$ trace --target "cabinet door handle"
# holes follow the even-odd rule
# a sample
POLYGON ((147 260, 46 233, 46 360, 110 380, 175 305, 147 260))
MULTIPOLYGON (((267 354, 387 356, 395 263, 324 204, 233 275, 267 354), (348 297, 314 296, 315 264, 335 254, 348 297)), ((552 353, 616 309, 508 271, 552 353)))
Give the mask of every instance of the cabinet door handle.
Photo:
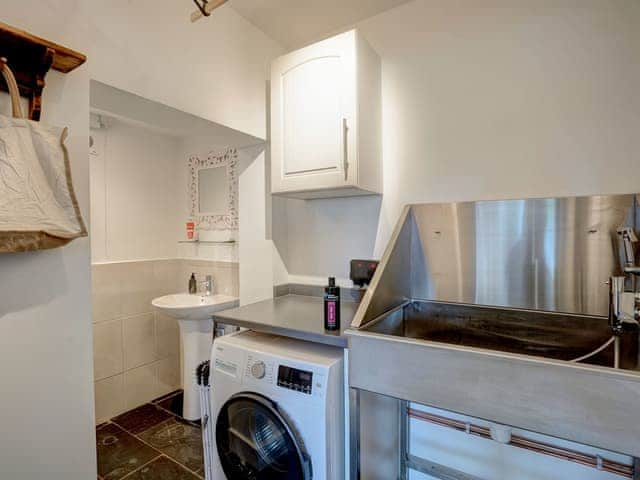
POLYGON ((345 181, 348 179, 348 164, 349 166, 348 159, 348 128, 347 119, 343 117, 342 121, 343 139, 343 165, 345 181))

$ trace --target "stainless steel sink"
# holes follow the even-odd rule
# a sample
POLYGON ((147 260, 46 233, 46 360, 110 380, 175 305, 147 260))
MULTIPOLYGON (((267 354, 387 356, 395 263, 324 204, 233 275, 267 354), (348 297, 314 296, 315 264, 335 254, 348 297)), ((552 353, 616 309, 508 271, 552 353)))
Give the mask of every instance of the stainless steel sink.
MULTIPOLYGON (((622 255, 621 229, 640 233, 640 194, 567 198, 531 199, 411 205, 405 207, 347 334, 349 341, 349 387, 397 399, 424 404, 491 421, 640 457, 640 377, 637 324, 617 330, 610 287, 604 282, 629 270, 629 254, 622 255), (612 339, 615 332, 620 340, 582 362, 576 362, 612 339), (619 347, 619 368, 614 368, 614 347, 619 347)), ((624 292, 640 292, 640 279, 629 275, 624 280, 624 292)), ((631 249, 639 250, 640 241, 631 249)))
MULTIPOLYGON (((611 339, 612 334, 607 318, 598 316, 590 316, 457 304, 442 302, 412 301, 364 327, 362 331, 460 346, 492 350, 569 361, 579 359, 598 349, 611 339)), ((621 337, 620 352, 620 367, 626 369, 638 369, 638 333, 628 332, 621 337)), ((615 346, 611 345, 582 363, 613 367, 615 346)))

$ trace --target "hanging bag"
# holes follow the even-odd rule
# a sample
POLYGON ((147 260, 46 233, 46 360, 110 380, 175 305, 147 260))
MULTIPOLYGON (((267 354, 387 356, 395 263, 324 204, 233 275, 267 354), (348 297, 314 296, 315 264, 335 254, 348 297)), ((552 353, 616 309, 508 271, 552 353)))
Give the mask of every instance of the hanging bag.
POLYGON ((11 99, 13 117, 0 115, 0 253, 21 252, 60 247, 74 239, 88 235, 73 188, 68 153, 64 143, 68 130, 48 126, 26 119, 22 111, 17 83, 5 60, 0 58, 0 69, 7 84, 11 99))

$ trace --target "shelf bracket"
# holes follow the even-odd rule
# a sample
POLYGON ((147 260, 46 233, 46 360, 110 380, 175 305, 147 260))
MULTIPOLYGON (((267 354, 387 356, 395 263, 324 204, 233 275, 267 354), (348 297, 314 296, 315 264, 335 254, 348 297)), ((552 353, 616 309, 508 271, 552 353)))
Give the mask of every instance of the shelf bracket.
MULTIPOLYGON (((29 102, 29 119, 36 121, 40 120, 42 109, 42 95, 45 84, 45 77, 51 68, 60 72, 67 73, 81 65, 86 61, 86 56, 62 46, 0 22, 0 57, 5 58, 16 79, 20 95, 27 98, 29 102)), ((8 91, 6 84, 0 80, 0 90, 8 91)))

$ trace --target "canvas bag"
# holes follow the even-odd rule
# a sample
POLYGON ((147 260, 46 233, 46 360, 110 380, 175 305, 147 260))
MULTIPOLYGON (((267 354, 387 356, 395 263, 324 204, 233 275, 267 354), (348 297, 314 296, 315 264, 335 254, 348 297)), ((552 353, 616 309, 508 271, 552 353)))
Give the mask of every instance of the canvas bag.
POLYGON ((68 130, 48 126, 26 119, 22 113, 18 88, 13 74, 3 59, 0 59, 0 69, 7 84, 11 99, 13 117, 0 115, 0 253, 20 252, 61 247, 76 238, 86 236, 87 233, 73 188, 68 153, 64 143, 68 130))

